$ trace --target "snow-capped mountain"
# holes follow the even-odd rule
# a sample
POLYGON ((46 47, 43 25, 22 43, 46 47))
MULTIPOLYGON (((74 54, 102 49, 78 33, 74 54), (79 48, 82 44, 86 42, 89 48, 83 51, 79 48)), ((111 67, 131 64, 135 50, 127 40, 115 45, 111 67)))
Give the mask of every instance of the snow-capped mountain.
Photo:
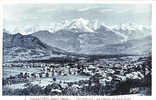
POLYGON ((127 24, 115 25, 111 27, 112 30, 117 31, 127 36, 128 38, 128 40, 137 39, 138 39, 152 35, 151 34, 151 28, 147 26, 143 25, 138 25, 134 23, 131 23, 127 24))
POLYGON ((93 32, 93 30, 92 29, 88 27, 89 21, 82 18, 77 19, 73 20, 72 20, 70 24, 66 26, 65 25, 65 29, 72 30, 76 32, 93 32))
MULTIPOLYGON (((151 28, 144 25, 138 25, 133 23, 131 24, 123 24, 119 25, 109 26, 105 24, 102 24, 96 20, 92 21, 87 20, 82 18, 78 18, 70 21, 66 21, 59 23, 50 24, 50 29, 46 28, 46 27, 42 29, 43 28, 38 27, 32 32, 32 36, 33 36, 37 37, 40 41, 52 47, 55 47, 66 51, 75 53, 92 54, 100 54, 127 53, 129 54, 132 53, 139 53, 135 52, 140 45, 142 45, 140 46, 147 45, 143 42, 139 45, 138 41, 139 41, 143 40, 150 44, 149 45, 150 48, 151 46, 151 39, 146 39, 146 37, 151 37, 151 28), (130 41, 134 41, 135 42, 130 42, 130 41)), ((16 36, 21 38, 19 34, 17 34, 13 37, 17 37, 16 36)), ((18 43, 20 41, 17 41, 17 45, 18 43)), ((148 46, 144 46, 147 47, 149 47, 148 46)), ((26 45, 28 44, 23 44, 26 45)))
POLYGON ((120 35, 121 35, 128 39, 129 40, 140 38, 142 38, 151 35, 151 27, 145 25, 141 25, 133 23, 129 23, 117 25, 107 25, 100 21, 96 20, 89 20, 82 18, 77 18, 77 19, 61 21, 57 23, 54 22, 46 25, 36 25, 18 26, 8 27, 6 28, 9 32, 14 34, 16 33, 29 34, 43 30, 46 30, 50 32, 54 33, 61 30, 66 30, 71 31, 76 33, 81 32, 91 32, 102 31, 106 31, 104 30, 98 30, 106 27, 107 27, 108 30, 114 31, 120 35))
MULTIPOLYGON (((109 34, 109 35, 113 33, 114 34, 115 34, 120 37, 122 37, 121 40, 121 41, 125 41, 129 38, 127 36, 117 31, 112 30, 109 26, 102 24, 104 25, 102 25, 94 31, 101 33, 105 33, 109 34)), ((112 35, 112 37, 113 37, 113 36, 112 35)))
MULTIPOLYGON (((32 34, 34 36, 38 38, 43 42, 51 46, 56 47, 62 49, 66 51, 79 53, 83 53, 87 54, 92 50, 97 48, 98 47, 102 47, 106 45, 109 45, 117 43, 121 43, 125 41, 126 41, 127 37, 123 35, 118 32, 116 32, 110 29, 106 26, 102 26, 99 28, 94 32, 84 32, 69 30, 66 29, 57 31, 52 33, 47 31, 39 31, 32 34)), ((94 53, 93 51, 92 53, 94 53)))

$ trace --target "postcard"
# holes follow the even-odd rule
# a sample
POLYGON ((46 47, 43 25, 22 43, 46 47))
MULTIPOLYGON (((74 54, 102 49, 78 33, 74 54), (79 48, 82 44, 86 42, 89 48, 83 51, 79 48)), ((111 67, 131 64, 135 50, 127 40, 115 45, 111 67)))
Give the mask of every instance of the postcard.
POLYGON ((153 93, 152 90, 153 71, 152 60, 152 4, 150 3, 15 3, 13 4, 3 4, 2 7, 2 45, 2 96, 24 96, 25 100, 29 97, 30 100, 86 100, 117 100, 113 97, 118 97, 118 100, 131 100, 133 96, 143 97, 146 96, 151 97, 153 93), (93 97, 101 97, 97 99, 93 97))

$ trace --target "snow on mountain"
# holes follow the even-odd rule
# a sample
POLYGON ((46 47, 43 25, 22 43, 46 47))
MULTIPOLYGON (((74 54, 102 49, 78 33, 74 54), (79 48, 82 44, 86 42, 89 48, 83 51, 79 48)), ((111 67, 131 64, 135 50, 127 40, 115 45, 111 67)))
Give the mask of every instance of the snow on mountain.
POLYGON ((44 31, 39 31, 32 34, 32 35, 37 37, 43 42, 51 46, 59 48, 70 52, 83 53, 88 53, 90 50, 95 49, 98 47, 103 47, 104 45, 108 45, 116 43, 120 43, 126 40, 126 36, 122 35, 118 32, 116 32, 110 29, 106 26, 102 26, 99 28, 94 32, 86 32, 76 31, 66 29, 60 30, 56 32, 50 33, 52 32, 44 31))
POLYGON ((67 27, 66 25, 66 29, 70 30, 74 30, 76 32, 93 32, 93 30, 88 27, 89 21, 82 18, 78 18, 80 19, 75 19, 71 21, 71 22, 67 27))
POLYGON ((55 33, 51 33, 47 31, 41 31, 33 33, 33 37, 34 36, 38 37, 41 41, 51 46, 59 48, 69 52, 79 53, 86 54, 147 54, 152 51, 151 50, 152 44, 152 40, 151 36, 149 36, 137 39, 130 40, 129 41, 125 35, 120 35, 121 33, 116 32, 118 31, 112 31, 111 29, 107 29, 107 27, 99 27, 101 28, 97 29, 97 32, 77 32, 77 34, 74 33, 76 32, 66 30, 62 30, 58 31, 55 33))
POLYGON ((116 27, 113 28, 115 29, 119 30, 117 29, 128 30, 138 30, 143 31, 145 29, 150 30, 150 27, 149 27, 145 25, 141 25, 133 23, 129 23, 125 24, 122 24, 117 26, 116 24, 116 27))
POLYGON ((97 19, 93 25, 92 25, 94 30, 95 30, 99 27, 97 19))
POLYGON ((93 32, 100 31, 100 30, 98 30, 101 26, 106 27, 110 30, 113 31, 117 31, 115 32, 120 34, 119 35, 123 36, 129 40, 139 38, 145 37, 151 34, 151 27, 145 25, 141 25, 133 23, 130 23, 118 25, 110 25, 102 24, 105 22, 100 22, 97 20, 89 20, 81 18, 77 18, 77 19, 70 20, 66 20, 58 22, 59 23, 51 22, 49 24, 43 25, 34 25, 18 26, 19 25, 14 26, 10 27, 12 26, 6 28, 9 32, 14 34, 16 33, 29 34, 43 30, 46 30, 50 32, 54 33, 61 30, 66 30, 76 32, 93 32))
MULTIPOLYGON (((99 29, 98 27, 95 31, 101 33, 107 33, 109 36, 112 32, 113 33, 120 37, 122 39, 119 41, 125 41, 129 38, 127 36, 123 34, 118 31, 115 31, 113 30, 108 26, 104 24, 102 24, 99 29)), ((113 36, 112 35, 112 37, 113 37, 113 36)))
POLYGON ((120 32, 122 34, 126 35, 128 38, 128 40, 137 39, 149 36, 151 35, 151 28, 147 26, 143 25, 139 25, 134 23, 131 23, 127 24, 115 25, 111 27, 112 30, 120 32))
MULTIPOLYGON (((100 24, 103 22, 98 22, 98 20, 94 20, 90 21, 82 18, 78 18, 70 21, 66 20, 60 23, 51 23, 48 25, 43 26, 39 27, 37 26, 33 27, 32 36, 33 36, 37 37, 40 41, 52 47, 55 47, 69 52, 80 53, 91 54, 100 53, 104 54, 121 53, 136 53, 136 49, 139 53, 140 47, 141 46, 149 47, 152 45, 148 42, 151 42, 151 39, 148 39, 147 43, 149 43, 149 46, 144 42, 141 43, 143 44, 139 44, 137 40, 141 40, 146 38, 144 37, 151 37, 151 28, 144 25, 140 25, 132 23, 119 25, 109 26, 105 24, 100 24), (135 42, 131 42, 129 41, 134 41, 135 42), (136 41, 136 45, 134 45, 135 43, 136 41)), ((30 27, 26 27, 27 29, 28 30, 24 33, 29 32, 30 27)), ((148 53, 148 49, 145 50, 143 49, 141 50, 147 51, 148 53)), ((18 37, 22 38, 20 36, 20 35, 18 37)), ((24 30, 25 29, 21 30, 24 31, 24 30)), ((10 39, 6 40, 7 41, 10 39)))

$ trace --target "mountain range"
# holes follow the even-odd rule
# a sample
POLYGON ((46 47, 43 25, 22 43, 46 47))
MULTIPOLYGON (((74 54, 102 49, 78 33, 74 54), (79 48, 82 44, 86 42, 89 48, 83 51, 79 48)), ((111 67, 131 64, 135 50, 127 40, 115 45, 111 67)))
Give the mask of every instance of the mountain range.
POLYGON ((26 35, 24 34, 29 34, 40 31, 41 30, 46 30, 50 32, 56 32, 60 30, 68 30, 76 32, 94 32, 99 28, 102 26, 105 26, 110 29, 115 30, 123 30, 121 31, 120 32, 128 30, 129 31, 128 34, 133 34, 133 32, 131 32, 133 29, 133 31, 137 31, 144 32, 144 34, 150 34, 151 32, 151 26, 149 25, 145 25, 133 23, 127 22, 119 24, 115 25, 117 24, 112 25, 110 24, 105 24, 104 22, 96 20, 89 20, 82 18, 75 18, 77 19, 70 20, 66 20, 60 21, 56 23, 57 22, 49 22, 49 24, 45 24, 29 25, 21 26, 17 25, 5 27, 9 33, 13 34, 20 33, 26 35))
POLYGON ((85 54, 90 55, 103 54, 101 55, 108 54, 134 54, 138 55, 147 54, 151 53, 152 47, 152 38, 150 28, 144 26, 140 26, 133 24, 121 25, 120 27, 116 26, 112 26, 112 27, 102 24, 103 25, 94 25, 94 28, 90 28, 89 25, 88 21, 87 21, 83 19, 77 19, 79 20, 74 20, 69 23, 67 21, 65 26, 56 31, 51 32, 47 30, 40 30, 32 33, 28 35, 23 35, 19 33, 15 34, 9 34, 9 32, 5 31, 3 33, 3 55, 4 55, 3 59, 9 60, 13 59, 15 60, 24 59, 41 59, 58 56, 64 56, 70 54, 85 54))
POLYGON ((129 54, 146 54, 147 52, 151 52, 152 38, 151 37, 151 32, 149 28, 144 26, 139 26, 135 24, 129 24, 121 25, 121 27, 110 27, 106 25, 101 25, 96 29, 89 29, 91 30, 87 31, 89 27, 78 27, 76 26, 85 26, 87 22, 85 22, 81 19, 79 24, 77 21, 76 21, 69 25, 75 25, 69 27, 74 27, 74 29, 72 28, 66 28, 59 30, 55 32, 50 32, 46 30, 42 30, 37 32, 32 33, 32 35, 38 38, 43 42, 51 46, 59 48, 63 50, 71 52, 75 52, 79 54, 122 54, 120 53, 129 54), (138 48, 141 46, 143 46, 144 44, 144 49, 138 48), (80 24, 84 24, 85 25, 80 25, 80 24), (88 28, 84 30, 86 28, 88 28))
POLYGON ((83 53, 87 53, 89 49, 96 49, 97 46, 102 46, 111 44, 118 43, 122 42, 126 40, 126 36, 124 36, 118 33, 111 30, 106 30, 108 29, 104 27, 100 27, 96 32, 75 32, 68 30, 60 30, 54 33, 51 33, 47 31, 39 31, 31 34, 34 36, 38 38, 43 42, 51 46, 56 47, 57 47, 66 51, 72 52, 83 53))

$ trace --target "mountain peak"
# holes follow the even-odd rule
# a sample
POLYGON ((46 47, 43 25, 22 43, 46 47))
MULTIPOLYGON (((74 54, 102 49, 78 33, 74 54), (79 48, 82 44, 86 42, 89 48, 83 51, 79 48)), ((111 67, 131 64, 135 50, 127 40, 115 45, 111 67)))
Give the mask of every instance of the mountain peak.
POLYGON ((47 33, 51 33, 47 30, 41 30, 39 31, 37 32, 47 33))
POLYGON ((103 24, 104 25, 100 25, 100 27, 95 31, 99 32, 103 32, 110 31, 112 30, 107 27, 109 26, 107 26, 103 24))
POLYGON ((17 33, 12 36, 16 37, 20 38, 24 36, 20 33, 17 33))
POLYGON ((15 36, 22 36, 22 34, 20 33, 16 33, 15 36))
POLYGON ((71 30, 75 30, 77 32, 93 32, 93 30, 88 27, 88 25, 89 21, 82 18, 80 18, 72 20, 70 24, 67 26, 67 29, 71 30))

